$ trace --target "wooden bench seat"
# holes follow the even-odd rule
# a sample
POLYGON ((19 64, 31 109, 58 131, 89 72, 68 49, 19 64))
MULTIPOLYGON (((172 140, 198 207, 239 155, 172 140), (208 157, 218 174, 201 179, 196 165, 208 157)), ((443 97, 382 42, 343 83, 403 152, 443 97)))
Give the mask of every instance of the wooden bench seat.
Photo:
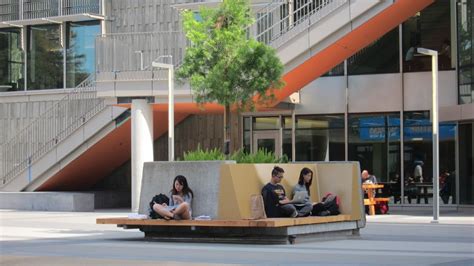
POLYGON ((342 215, 319 217, 289 218, 271 218, 256 220, 237 219, 235 220, 174 220, 152 219, 131 219, 126 217, 108 218, 97 218, 96 224, 114 224, 125 229, 138 229, 145 233, 145 238, 153 240, 172 241, 223 243, 280 244, 290 243, 291 244, 295 243, 296 237, 301 240, 306 239, 310 240, 320 235, 323 237, 343 237, 357 236, 359 232, 357 222, 349 215, 342 215))
POLYGON ((364 205, 373 205, 377 203, 378 202, 389 202, 390 200, 390 198, 373 198, 373 200, 368 199, 364 199, 364 205))
POLYGON ((130 219, 126 217, 108 218, 98 218, 96 221, 97 224, 116 224, 119 226, 127 225, 128 226, 190 226, 213 227, 285 227, 301 225, 320 224, 334 222, 350 221, 351 219, 350 215, 341 215, 320 217, 285 218, 271 218, 256 220, 174 220, 152 219, 130 219))

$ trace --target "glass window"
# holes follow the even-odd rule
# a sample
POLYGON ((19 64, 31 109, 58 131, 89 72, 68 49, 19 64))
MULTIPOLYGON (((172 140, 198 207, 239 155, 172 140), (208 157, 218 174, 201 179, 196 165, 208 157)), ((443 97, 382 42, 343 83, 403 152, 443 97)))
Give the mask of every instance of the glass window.
POLYGON ((251 126, 250 121, 251 121, 249 117, 244 117, 244 130, 248 130, 252 129, 249 127, 251 126))
POLYGON ((391 73, 399 73, 399 35, 398 27, 395 28, 371 44, 359 51, 348 59, 348 75, 370 74, 391 73))
POLYGON ((279 118, 277 117, 254 117, 253 120, 253 130, 274 130, 279 129, 279 118))
POLYGON ((344 61, 333 68, 323 75, 321 76, 343 76, 344 74, 344 61))
MULTIPOLYGON (((405 191, 407 195, 407 203, 414 203, 415 198, 417 204, 431 204, 433 195, 433 176, 432 129, 430 118, 429 111, 421 111, 417 112, 406 112, 404 115, 404 151, 405 191)), ((440 190, 441 202, 446 204, 451 203, 455 203, 455 180, 454 176, 455 172, 455 139, 457 127, 456 123, 440 123, 439 128, 439 152, 440 190)))
POLYGON ((456 138, 457 124, 452 122, 444 122, 439 124, 439 186, 440 190, 439 194, 441 198, 440 204, 452 204, 456 203, 456 196, 455 181, 456 167, 455 163, 456 153, 455 146, 456 138))
POLYGON ((452 54, 450 16, 450 0, 437 0, 437 1, 403 23, 402 27, 403 37, 403 57, 404 61, 403 68, 403 72, 427 71, 431 71, 431 57, 417 54, 416 48, 421 47, 439 51, 439 69, 444 70, 451 69, 452 54))
POLYGON ((28 26, 28 48, 27 52, 28 62, 27 66, 28 80, 28 89, 33 90, 46 89, 63 88, 63 52, 60 40, 60 25, 43 25, 39 26, 28 26))
POLYGON ((282 150, 282 154, 286 155, 287 156, 289 161, 291 162, 293 158, 292 157, 292 128, 293 124, 292 117, 290 116, 285 116, 287 117, 283 117, 283 134, 282 138, 283 138, 282 150))
POLYGON ((75 87, 87 78, 91 74, 95 72, 95 38, 100 32, 100 25, 99 21, 90 21, 92 22, 68 23, 67 26, 67 51, 66 55, 67 65, 67 82, 66 86, 69 88, 75 87))
POLYGON ((420 111, 418 112, 406 112, 404 115, 404 165, 405 193, 407 197, 407 203, 421 203, 428 204, 432 198, 432 143, 431 123, 428 111, 420 111))
POLYGON ((243 142, 244 142, 243 144, 243 148, 245 152, 250 153, 251 149, 251 144, 250 131, 244 131, 243 142))
POLYGON ((250 117, 244 117, 243 120, 244 127, 243 140, 243 147, 244 151, 249 153, 251 150, 251 139, 250 134, 251 126, 250 121, 251 121, 250 117))
POLYGON ((292 138, 291 129, 284 129, 283 132, 283 139, 282 150, 282 154, 286 155, 287 156, 289 161, 291 162, 293 160, 292 153, 292 138))
POLYGON ((470 103, 474 102, 474 49, 473 45, 474 33, 474 29, 473 25, 474 21, 474 14, 473 10, 474 2, 467 0, 459 0, 457 6, 457 20, 458 42, 458 63, 459 101, 460 104, 470 103))
POLYGON ((24 67, 23 52, 21 49, 21 33, 20 29, 4 29, 0 31, 0 92, 5 91, 9 91, 24 90, 24 67))
POLYGON ((459 191, 460 195, 459 196, 460 204, 474 204, 474 122, 468 123, 463 123, 459 125, 459 191))
POLYGON ((344 160, 344 115, 328 115, 326 116, 297 116, 296 119, 295 143, 296 161, 340 161, 344 160))
POLYGON ((376 176, 379 182, 396 182, 400 175, 400 120, 398 112, 393 114, 353 114, 349 115, 349 124, 348 133, 349 137, 348 152, 348 159, 354 161, 359 161, 361 169, 366 169, 372 174, 376 176))

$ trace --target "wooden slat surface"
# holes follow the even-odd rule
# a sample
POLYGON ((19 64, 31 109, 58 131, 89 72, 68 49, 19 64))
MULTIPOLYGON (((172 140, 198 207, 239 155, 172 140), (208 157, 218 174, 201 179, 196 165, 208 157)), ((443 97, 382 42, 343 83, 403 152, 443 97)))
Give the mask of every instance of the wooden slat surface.
POLYGON ((377 202, 389 202, 390 200, 390 198, 375 198, 373 199, 377 202))
POLYGON ((212 220, 208 221, 198 220, 175 220, 151 219, 146 219, 142 220, 136 219, 130 219, 125 217, 107 218, 98 218, 95 222, 99 224, 135 225, 160 226, 195 226, 218 227, 282 227, 298 225, 316 224, 334 222, 347 221, 351 221, 350 215, 336 215, 338 216, 315 217, 293 218, 272 218, 257 220, 212 220))

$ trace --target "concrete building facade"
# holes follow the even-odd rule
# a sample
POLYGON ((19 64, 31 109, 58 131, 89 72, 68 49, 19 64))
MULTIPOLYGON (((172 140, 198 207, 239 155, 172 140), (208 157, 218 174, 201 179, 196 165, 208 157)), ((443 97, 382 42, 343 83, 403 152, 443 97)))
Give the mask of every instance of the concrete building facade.
MULTIPOLYGON (((473 4, 467 0, 425 0, 414 3, 407 1, 288 0, 284 1, 251 1, 257 23, 249 30, 257 39, 273 46, 284 63, 286 87, 278 94, 279 104, 270 111, 243 112, 232 116, 234 150, 241 148, 251 152, 263 147, 280 155, 285 154, 293 161, 357 161, 387 185, 385 191, 394 203, 402 206, 427 205, 437 193, 432 190, 431 89, 431 60, 415 52, 420 47, 439 51, 440 165, 442 204, 453 206, 474 205, 474 150, 473 25, 473 4), (416 177, 413 170, 422 164, 423 181, 416 177)), ((78 190, 85 191, 121 191, 123 196, 131 191, 130 104, 133 99, 146 99, 152 105, 155 144, 154 160, 167 160, 167 71, 150 67, 153 60, 178 65, 185 54, 186 41, 182 33, 180 11, 186 9, 198 10, 199 6, 215 7, 217 1, 155 0, 86 0, 80 1, 54 0, 2 0, 0 4, 0 126, 1 147, 0 174, 4 191, 78 190), (87 178, 81 169, 88 169, 87 178)), ((197 147, 213 148, 222 146, 222 109, 212 106, 203 111, 194 107, 189 86, 184 84, 176 87, 176 157, 197 147)))

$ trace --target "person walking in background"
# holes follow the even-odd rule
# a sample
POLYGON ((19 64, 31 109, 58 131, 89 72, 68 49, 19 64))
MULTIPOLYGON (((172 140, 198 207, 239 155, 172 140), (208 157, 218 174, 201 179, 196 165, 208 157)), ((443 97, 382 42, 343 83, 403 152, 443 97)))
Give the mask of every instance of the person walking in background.
POLYGON ((450 41, 449 39, 445 39, 443 42, 443 43, 440 50, 439 55, 440 68, 443 69, 450 69, 451 67, 451 48, 450 41))
POLYGON ((271 172, 271 178, 270 182, 265 185, 262 189, 261 193, 263 198, 266 215, 270 218, 275 217, 297 217, 298 213, 296 207, 292 204, 291 204, 289 199, 287 198, 285 190, 283 186, 279 184, 282 180, 284 176, 284 170, 276 165, 271 172))
POLYGON ((413 174, 415 182, 423 183, 423 171, 422 166, 424 165, 423 161, 415 161, 414 176, 413 174))
POLYGON ((440 188, 439 194, 444 204, 448 204, 449 203, 449 199, 451 195, 452 178, 448 170, 443 170, 439 178, 439 182, 440 188))

